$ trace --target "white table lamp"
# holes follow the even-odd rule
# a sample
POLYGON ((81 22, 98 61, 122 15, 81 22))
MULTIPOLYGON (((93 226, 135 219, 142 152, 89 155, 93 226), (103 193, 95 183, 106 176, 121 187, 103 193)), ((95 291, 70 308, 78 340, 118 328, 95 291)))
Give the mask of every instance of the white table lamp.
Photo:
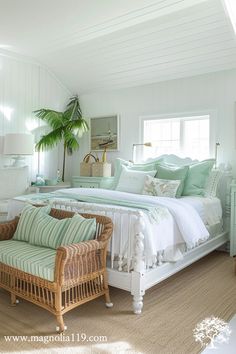
POLYGON ((34 137, 32 134, 20 133, 14 133, 10 134, 6 134, 4 138, 4 147, 3 151, 4 155, 11 155, 11 157, 15 160, 12 166, 17 167, 24 165, 24 162, 25 156, 29 155, 33 155, 34 151, 34 137))

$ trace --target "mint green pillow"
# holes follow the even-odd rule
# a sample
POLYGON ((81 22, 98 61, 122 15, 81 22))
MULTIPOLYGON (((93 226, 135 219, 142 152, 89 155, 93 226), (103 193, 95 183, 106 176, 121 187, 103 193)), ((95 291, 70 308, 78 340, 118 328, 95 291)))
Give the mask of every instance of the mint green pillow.
POLYGON ((124 166, 133 171, 144 171, 142 172, 153 170, 157 170, 157 166, 163 161, 163 158, 157 158, 154 160, 149 162, 145 162, 137 164, 135 164, 129 161, 118 158, 115 161, 115 171, 114 176, 113 189, 117 189, 116 188, 119 182, 120 177, 122 170, 122 166, 124 166))
POLYGON ((201 162, 190 165, 185 183, 183 194, 183 196, 202 195, 204 195, 204 190, 206 183, 207 180, 215 162, 215 160, 213 159, 209 159, 207 160, 201 161, 201 162))
POLYGON ((89 219, 85 218, 78 214, 76 214, 70 219, 70 223, 68 228, 62 240, 61 245, 61 246, 70 244, 77 243, 93 239, 95 238, 96 230, 96 220, 95 218, 89 219))
POLYGON ((182 194, 184 189, 184 184, 188 171, 189 167, 187 166, 178 167, 167 165, 158 165, 157 168, 157 172, 155 176, 155 177, 159 179, 170 180, 177 180, 181 181, 176 193, 176 197, 181 197, 182 194))
POLYGON ((69 226, 71 218, 66 218, 59 220, 41 212, 37 214, 34 220, 34 224, 32 225, 31 232, 29 239, 29 243, 36 246, 41 246, 56 249, 61 245, 62 238, 63 238, 69 226))
POLYGON ((156 170, 150 171, 140 171, 132 170, 124 166, 122 166, 122 171, 119 180, 118 184, 115 190, 123 192, 138 194, 142 194, 142 192, 145 180, 145 176, 149 175, 153 178, 156 173, 156 170))
POLYGON ((15 234, 14 233, 13 240, 15 240, 29 242, 29 239, 32 231, 31 231, 33 226, 35 222, 35 217, 39 214, 37 213, 41 213, 45 216, 49 214, 51 210, 51 206, 40 207, 36 207, 29 204, 23 208, 20 217, 15 234))

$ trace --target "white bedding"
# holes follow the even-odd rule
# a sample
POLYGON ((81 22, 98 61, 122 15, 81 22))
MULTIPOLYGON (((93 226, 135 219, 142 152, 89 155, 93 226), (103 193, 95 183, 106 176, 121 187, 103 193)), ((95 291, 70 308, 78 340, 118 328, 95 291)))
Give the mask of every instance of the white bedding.
POLYGON ((51 193, 58 197, 64 196, 65 197, 82 201, 98 202, 102 204, 122 206, 127 206, 133 208, 138 208, 142 207, 147 215, 150 216, 150 223, 153 223, 157 226, 166 218, 172 217, 176 223, 181 234, 182 238, 189 248, 195 247, 199 242, 208 238, 209 234, 201 219, 198 214, 192 206, 182 202, 181 199, 136 194, 117 191, 104 189, 76 188, 66 189, 51 193), (188 219, 186 223, 186 212, 188 216, 188 219), (153 221, 153 217, 155 217, 155 222, 153 221))
POLYGON ((220 223, 222 218, 222 208, 220 199, 216 197, 209 197, 190 196, 186 197, 181 197, 181 200, 187 204, 187 205, 191 205, 197 212, 201 218, 205 225, 210 226, 220 223))
MULTIPOLYGON (((80 195, 92 196, 101 195, 108 199, 114 200, 114 198, 134 202, 149 204, 159 208, 160 212, 165 217, 161 217, 157 222, 151 222, 147 211, 143 209, 143 216, 145 225, 144 236, 145 256, 147 264, 151 265, 153 260, 153 256, 156 256, 159 251, 163 252, 164 261, 176 261, 182 257, 182 252, 186 247, 186 243, 189 248, 202 242, 208 238, 209 234, 204 224, 212 225, 212 222, 220 219, 222 212, 220 205, 220 201, 216 198, 190 197, 184 197, 179 199, 169 198, 160 198, 133 194, 115 191, 96 189, 74 188, 70 189, 60 190, 59 193, 53 194, 58 197, 63 196, 72 199, 77 192, 80 195)), ((9 203, 9 218, 18 215, 24 204, 23 198, 16 198, 9 203)), ((126 258, 128 246, 128 240, 125 240, 125 232, 122 231, 123 239, 121 248, 119 240, 114 239, 114 250, 116 254, 121 254, 126 258)), ((128 218, 122 217, 122 225, 117 221, 116 231, 119 235, 118 227, 124 230, 129 227, 129 222, 128 218)), ((113 204, 111 208, 123 209, 129 211, 134 209, 127 207, 120 207, 113 204)), ((108 203, 105 208, 109 207, 108 203)))

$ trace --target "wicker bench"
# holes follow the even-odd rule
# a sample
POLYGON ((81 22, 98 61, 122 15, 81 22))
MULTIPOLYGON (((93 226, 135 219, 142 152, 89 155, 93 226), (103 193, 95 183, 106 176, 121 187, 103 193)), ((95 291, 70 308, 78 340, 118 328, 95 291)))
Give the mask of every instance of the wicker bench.
MULTIPOLYGON (((62 246, 57 249, 53 282, 22 271, 2 263, 0 263, 0 287, 8 290, 11 294, 11 304, 15 306, 18 301, 15 297, 20 297, 40 306, 54 314, 58 321, 57 331, 61 332, 66 329, 63 318, 63 314, 80 305, 98 297, 104 295, 107 307, 112 307, 110 300, 106 269, 106 259, 107 245, 112 233, 113 227, 112 221, 109 217, 87 214, 80 214, 86 218, 96 218, 97 225, 96 230, 96 239, 67 246, 62 246)), ((9 240, 13 237, 19 218, 17 218, 12 221, 0 224, 0 241, 9 240)), ((50 215, 58 219, 70 218, 75 214, 72 212, 52 209, 50 215)))

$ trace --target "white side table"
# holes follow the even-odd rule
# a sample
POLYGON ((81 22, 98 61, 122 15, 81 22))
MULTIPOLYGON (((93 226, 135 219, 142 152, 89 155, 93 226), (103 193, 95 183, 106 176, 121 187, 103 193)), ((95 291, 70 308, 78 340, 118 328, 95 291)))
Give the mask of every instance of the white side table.
POLYGON ((37 186, 39 189, 39 193, 46 193, 51 192, 62 189, 71 188, 71 183, 69 182, 62 182, 55 185, 49 186, 44 185, 46 186, 37 186))

